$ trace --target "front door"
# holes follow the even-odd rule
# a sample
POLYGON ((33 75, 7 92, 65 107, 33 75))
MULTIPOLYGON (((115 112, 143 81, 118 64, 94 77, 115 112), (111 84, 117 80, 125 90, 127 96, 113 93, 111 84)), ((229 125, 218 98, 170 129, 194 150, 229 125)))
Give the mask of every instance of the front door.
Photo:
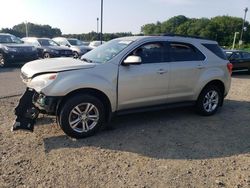
POLYGON ((119 69, 118 88, 118 110, 122 110, 131 108, 148 106, 160 104, 164 103, 167 99, 167 95, 169 80, 169 63, 167 59, 167 55, 166 46, 165 42, 153 42, 147 43, 134 50, 128 55, 133 55, 140 56, 142 60, 142 63, 138 65, 127 65, 129 66, 120 65, 119 69))

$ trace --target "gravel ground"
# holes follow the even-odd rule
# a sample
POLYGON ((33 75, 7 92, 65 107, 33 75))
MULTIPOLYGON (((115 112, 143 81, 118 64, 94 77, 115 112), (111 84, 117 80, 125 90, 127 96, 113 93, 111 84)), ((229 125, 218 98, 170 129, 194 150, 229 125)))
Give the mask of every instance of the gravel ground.
POLYGON ((18 97, 0 99, 0 187, 95 187, 198 187, 246 187, 250 188, 250 75, 241 74, 233 76, 231 92, 225 101, 224 107, 215 115, 211 117, 202 117, 195 114, 191 108, 184 108, 128 115, 115 118, 112 122, 116 129, 109 131, 104 131, 92 137, 81 140, 73 140, 65 136, 56 124, 54 119, 48 116, 40 116, 37 123, 34 133, 21 132, 11 133, 10 128, 14 119, 13 110, 18 101, 18 97))

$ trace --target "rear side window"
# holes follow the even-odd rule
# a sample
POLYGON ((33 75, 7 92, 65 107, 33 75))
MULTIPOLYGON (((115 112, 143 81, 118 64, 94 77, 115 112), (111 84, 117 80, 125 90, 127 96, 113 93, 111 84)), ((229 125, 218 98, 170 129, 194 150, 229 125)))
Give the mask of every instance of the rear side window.
POLYGON ((171 43, 170 44, 170 49, 171 57, 171 61, 201 61, 205 59, 205 57, 197 48, 190 44, 184 43, 173 42, 171 43))
POLYGON ((217 44, 201 44, 204 46, 209 50, 212 52, 217 56, 224 60, 227 60, 227 56, 226 55, 222 50, 217 44))
POLYGON ((250 59, 250 53, 244 52, 242 54, 243 59, 250 59))

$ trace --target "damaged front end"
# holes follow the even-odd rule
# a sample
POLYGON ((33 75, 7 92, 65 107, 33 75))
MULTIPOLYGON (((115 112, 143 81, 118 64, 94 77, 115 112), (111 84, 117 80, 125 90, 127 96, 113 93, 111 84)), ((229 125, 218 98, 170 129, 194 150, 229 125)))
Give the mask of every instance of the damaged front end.
POLYGON ((33 132, 34 128, 34 125, 39 114, 39 110, 33 103, 33 99, 35 92, 34 90, 27 88, 25 92, 20 99, 19 102, 14 111, 15 111, 16 119, 14 124, 12 128, 12 131, 21 130, 25 130, 33 132))
POLYGON ((39 113, 51 115, 56 115, 56 112, 58 108, 59 103, 61 99, 60 97, 49 97, 37 92, 33 89, 27 88, 25 92, 20 99, 18 104, 14 111, 15 111, 16 119, 14 124, 12 128, 12 131, 20 130, 24 130, 33 132, 35 123, 36 123, 36 119, 38 118, 39 113))

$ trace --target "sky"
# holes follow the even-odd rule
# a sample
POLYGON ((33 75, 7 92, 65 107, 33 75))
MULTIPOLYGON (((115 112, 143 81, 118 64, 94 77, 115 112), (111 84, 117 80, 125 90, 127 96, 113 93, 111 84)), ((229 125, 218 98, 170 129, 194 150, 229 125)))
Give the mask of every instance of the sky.
MULTIPOLYGON (((162 22, 174 16, 180 15, 184 15, 191 18, 198 18, 205 17, 209 18, 221 15, 226 15, 240 17, 244 17, 244 8, 246 7, 250 8, 250 0, 103 0, 104 5, 103 28, 103 33, 112 32, 125 32, 140 33, 141 26, 150 23, 162 22)), ((13 26, 26 21, 38 24, 47 24, 53 27, 60 28, 63 34, 75 33, 73 34, 87 33, 93 31, 97 31, 97 17, 100 18, 101 0, 1 0, 0 23, 0 28, 12 28, 13 26)), ((250 11, 248 12, 246 21, 250 21, 250 11)))

